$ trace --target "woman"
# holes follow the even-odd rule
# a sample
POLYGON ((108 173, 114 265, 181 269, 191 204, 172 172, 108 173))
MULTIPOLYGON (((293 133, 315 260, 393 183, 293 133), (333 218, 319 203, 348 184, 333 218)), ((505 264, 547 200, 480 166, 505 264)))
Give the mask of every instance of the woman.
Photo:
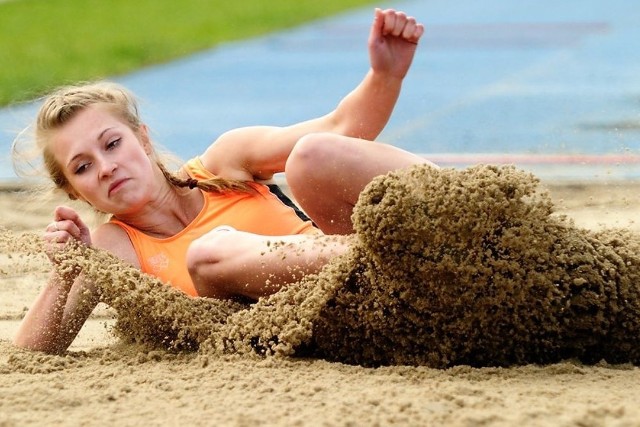
MULTIPOLYGON (((176 174, 169 173, 154 150, 147 127, 140 121, 133 97, 121 87, 104 83, 63 88, 45 99, 36 120, 36 139, 52 182, 72 198, 85 201, 98 211, 110 214, 112 218, 91 232, 73 208, 58 206, 44 236, 51 254, 73 239, 110 251, 125 261, 193 296, 254 299, 274 292, 303 275, 318 271, 330 258, 345 251, 348 239, 329 235, 347 235, 351 230, 350 213, 362 189, 373 177, 426 160, 388 145, 370 142, 377 137, 389 119, 424 28, 402 12, 376 9, 369 39, 370 70, 361 83, 328 115, 286 127, 251 127, 232 130, 220 136, 202 155, 187 162, 176 174), (258 181, 269 179, 277 172, 285 172, 293 196, 313 222, 301 218, 258 181)), ((54 270, 50 280, 26 315, 14 341, 20 347, 51 352, 65 351, 99 300, 97 293, 81 273, 54 270), (79 304, 81 297, 91 302, 79 304)))

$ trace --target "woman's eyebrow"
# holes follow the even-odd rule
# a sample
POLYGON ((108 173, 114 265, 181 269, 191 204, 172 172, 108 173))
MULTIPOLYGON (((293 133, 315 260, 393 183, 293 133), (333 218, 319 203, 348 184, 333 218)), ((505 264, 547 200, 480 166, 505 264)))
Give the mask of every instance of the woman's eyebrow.
POLYGON ((98 135, 97 140, 99 140, 103 137, 105 133, 114 128, 115 127, 107 127, 98 135))

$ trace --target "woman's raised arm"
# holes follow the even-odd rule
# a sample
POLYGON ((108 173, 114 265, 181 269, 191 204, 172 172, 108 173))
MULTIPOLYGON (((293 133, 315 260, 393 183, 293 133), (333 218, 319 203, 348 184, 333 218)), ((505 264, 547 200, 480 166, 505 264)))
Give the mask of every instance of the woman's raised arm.
POLYGON ((327 132, 369 140, 375 139, 388 122, 400 93, 402 82, 410 67, 419 41, 425 28, 413 18, 392 9, 384 10, 376 9, 368 43, 371 67, 361 83, 341 101, 333 111, 321 117, 286 127, 249 127, 232 130, 224 134, 213 143, 201 157, 206 168, 220 177, 241 180, 268 179, 275 173, 283 171, 287 159, 297 141, 304 136, 312 133, 327 132))

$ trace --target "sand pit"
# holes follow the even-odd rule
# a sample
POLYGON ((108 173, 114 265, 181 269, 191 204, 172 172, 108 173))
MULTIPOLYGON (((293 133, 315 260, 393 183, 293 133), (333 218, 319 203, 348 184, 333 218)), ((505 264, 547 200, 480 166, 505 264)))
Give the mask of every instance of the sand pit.
POLYGON ((640 372, 631 362, 638 363, 638 283, 640 264, 637 215, 640 211, 640 183, 539 185, 533 177, 509 168, 486 168, 438 173, 416 169, 409 174, 382 178, 365 192, 355 217, 357 230, 353 250, 317 275, 251 307, 217 301, 191 300, 138 273, 130 272, 106 254, 92 251, 69 257, 102 284, 104 301, 114 308, 101 305, 67 354, 51 356, 14 349, 8 341, 24 311, 45 281, 47 261, 38 251, 37 239, 18 236, 44 228, 50 220, 44 207, 27 220, 9 215, 25 197, 8 191, 0 195, 5 233, 0 271, 3 328, 0 346, 0 374, 3 378, 0 424, 13 425, 52 423, 63 424, 233 424, 398 424, 587 425, 634 424, 640 415, 636 402, 640 372), (631 232, 604 230, 607 225, 622 227, 631 232))

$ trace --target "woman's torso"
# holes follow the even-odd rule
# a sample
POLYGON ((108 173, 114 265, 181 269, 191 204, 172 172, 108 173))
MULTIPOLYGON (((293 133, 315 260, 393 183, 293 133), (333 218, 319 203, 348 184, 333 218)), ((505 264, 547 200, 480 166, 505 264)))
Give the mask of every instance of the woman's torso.
MULTIPOLYGON (((119 225, 125 230, 133 246, 140 264, 141 270, 152 275, 192 296, 198 296, 187 269, 185 258, 190 243, 218 226, 229 225, 238 230, 265 235, 287 235, 313 233, 320 233, 310 221, 302 219, 295 210, 273 193, 267 186, 251 182, 251 186, 257 191, 215 193, 203 192, 204 202, 203 208, 193 221, 179 233, 169 238, 162 239, 149 236, 120 221, 113 219, 109 222, 119 225)), ((199 159, 195 158, 186 163, 185 169, 191 177, 200 180, 211 178, 212 174, 206 171, 199 159)))

